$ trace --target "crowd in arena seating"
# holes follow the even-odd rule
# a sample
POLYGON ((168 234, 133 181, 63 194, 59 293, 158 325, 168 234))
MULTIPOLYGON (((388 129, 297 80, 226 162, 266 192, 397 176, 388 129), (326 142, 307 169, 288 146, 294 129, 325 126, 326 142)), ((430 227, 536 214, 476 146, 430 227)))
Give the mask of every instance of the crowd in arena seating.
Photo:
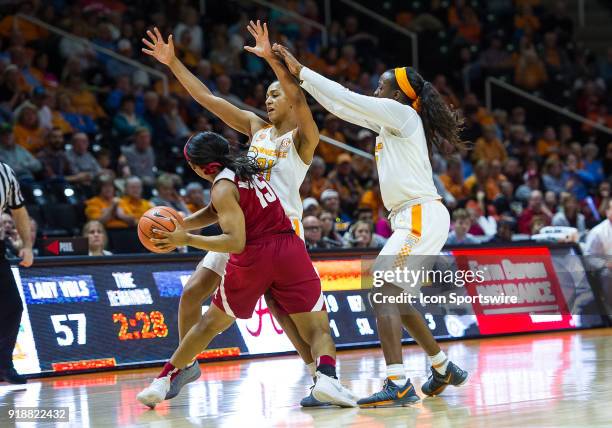
MULTIPOLYGON (((112 236, 117 231, 132 231, 141 215, 153 205, 168 205, 187 215, 208 204, 208 188, 185 166, 181 150, 185 140, 196 131, 213 130, 224 135, 235 150, 245 150, 249 142, 198 105, 164 67, 139 52, 146 29, 155 24, 164 35, 173 34, 179 58, 217 95, 264 110, 267 84, 275 78, 262 59, 244 52, 243 46, 251 42, 245 26, 252 17, 267 20, 271 39, 289 45, 301 62, 359 92, 371 95, 383 71, 404 62, 394 55, 394 46, 364 24, 365 18, 335 11, 326 46, 320 32, 282 13, 239 1, 230 1, 231 8, 207 2, 209 9, 201 16, 193 3, 179 0, 152 5, 143 1, 91 0, 46 2, 22 0, 12 5, 13 13, 0 20, 0 159, 13 167, 22 185, 30 212, 38 227, 37 235, 90 234, 91 224, 80 232, 86 221, 98 221, 109 231, 111 251, 121 252, 112 236), (168 76, 169 94, 165 95, 162 80, 93 48, 90 42, 159 70, 168 76), (40 26, 17 17, 18 13, 32 16, 89 41, 61 37, 40 26)), ((489 111, 482 105, 483 78, 490 76, 500 77, 530 92, 550 99, 605 126, 612 126, 612 47, 606 56, 597 57, 575 43, 573 25, 561 1, 555 10, 545 9, 538 0, 501 0, 493 2, 439 1, 426 2, 387 2, 386 14, 407 29, 439 37, 421 37, 422 43, 434 43, 440 63, 427 53, 421 72, 454 108, 460 108, 465 121, 462 138, 472 143, 470 150, 446 158, 436 153, 432 158, 435 183, 454 220, 448 244, 503 242, 536 234, 546 225, 575 226, 582 236, 606 217, 612 178, 612 141, 591 127, 548 116, 546 122, 515 98, 507 107, 489 111)), ((322 142, 300 191, 304 205, 304 229, 308 248, 380 248, 391 232, 378 187, 374 162, 322 142)), ((372 154, 376 135, 341 121, 313 103, 312 108, 322 134, 372 154)), ((322 5, 313 0, 277 2, 309 19, 322 22, 322 5)), ((7 218, 3 220, 10 251, 15 252, 19 245, 7 218)))

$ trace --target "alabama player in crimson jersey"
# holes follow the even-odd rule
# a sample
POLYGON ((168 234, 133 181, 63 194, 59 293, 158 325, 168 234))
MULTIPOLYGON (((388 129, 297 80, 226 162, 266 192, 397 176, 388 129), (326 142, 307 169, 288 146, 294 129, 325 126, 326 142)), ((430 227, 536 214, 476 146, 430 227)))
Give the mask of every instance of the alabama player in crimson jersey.
POLYGON ((225 252, 230 254, 225 277, 212 299, 212 304, 197 324, 191 328, 157 378, 136 397, 140 402, 152 408, 166 398, 172 379, 191 363, 196 355, 206 348, 215 336, 230 327, 237 318, 250 318, 260 297, 269 292, 280 309, 291 317, 301 338, 309 345, 317 365, 316 380, 312 393, 317 400, 345 407, 356 407, 356 396, 337 381, 335 366, 335 346, 330 334, 329 323, 319 278, 315 271, 303 242, 295 233, 277 195, 261 173, 265 172, 253 156, 230 156, 228 142, 217 133, 203 132, 191 137, 184 149, 185 156, 191 168, 201 177, 212 182, 210 212, 216 216, 224 233, 217 236, 202 236, 189 234, 174 220, 175 228, 174 232, 154 231, 164 237, 151 240, 160 248, 187 245, 209 251, 225 252))
MULTIPOLYGON (((228 126, 249 137, 251 152, 261 167, 266 167, 265 178, 273 187, 292 223, 294 231, 303 239, 302 206, 299 190, 311 162, 319 140, 319 133, 304 95, 293 77, 272 52, 266 26, 251 22, 248 29, 255 39, 256 46, 244 48, 265 60, 279 79, 269 85, 266 96, 267 120, 263 120, 252 112, 240 108, 224 98, 217 96, 186 68, 175 55, 172 35, 165 41, 157 28, 147 32, 149 39, 143 39, 143 52, 168 66, 177 79, 196 101, 228 126)), ((209 250, 183 289, 178 311, 179 339, 183 339, 189 330, 200 319, 202 303, 218 288, 224 277, 229 254, 209 250)), ((302 358, 309 372, 314 378, 316 367, 310 348, 301 338, 291 318, 278 309, 268 292, 264 298, 270 311, 279 322, 287 336, 302 358)), ((200 378, 200 366, 194 363, 174 378, 167 399, 176 396, 184 385, 200 378)), ((206 216, 206 211, 202 210, 185 218, 185 229, 198 230, 215 220, 206 216)), ((326 405, 315 400, 310 393, 300 402, 304 406, 310 407, 326 405)))

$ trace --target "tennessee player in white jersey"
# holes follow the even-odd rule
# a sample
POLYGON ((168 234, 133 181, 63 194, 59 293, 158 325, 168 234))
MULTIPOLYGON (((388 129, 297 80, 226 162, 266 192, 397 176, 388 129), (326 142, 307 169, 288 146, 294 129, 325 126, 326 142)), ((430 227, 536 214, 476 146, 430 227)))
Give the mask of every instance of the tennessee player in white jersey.
MULTIPOLYGON (((449 214, 434 186, 430 157, 434 143, 446 154, 450 145, 457 149, 465 147, 458 136, 460 123, 433 86, 410 67, 401 67, 383 73, 373 97, 357 94, 301 65, 285 47, 275 44, 272 50, 282 57, 287 67, 301 82, 301 86, 315 98, 324 108, 344 120, 370 129, 378 134, 375 150, 381 193, 385 207, 391 212, 390 219, 393 232, 374 264, 373 271, 386 271, 404 267, 418 270, 426 258, 414 256, 437 256, 446 241, 450 224, 449 214)), ((378 331, 387 367, 387 376, 382 390, 358 401, 361 407, 405 406, 420 400, 405 372, 403 365, 401 342, 402 324, 431 358, 431 376, 420 388, 425 395, 438 395, 448 385, 459 386, 467 381, 467 373, 448 360, 419 312, 409 304, 388 303, 380 305, 375 304, 378 331)), ((408 283, 388 282, 374 292, 384 296, 397 296, 410 287, 408 283)))
MULTIPOLYGON (((279 80, 268 87, 266 102, 269 122, 264 121, 252 112, 240 109, 225 99, 215 95, 195 76, 185 67, 175 55, 172 34, 166 43, 157 28, 146 33, 150 39, 141 39, 148 49, 142 48, 143 52, 153 57, 170 68, 175 77, 197 102, 235 130, 249 137, 252 145, 250 151, 261 165, 269 166, 268 177, 296 231, 303 240, 303 229, 301 225, 302 210, 299 189, 312 159, 319 140, 319 132, 303 93, 289 72, 272 52, 266 29, 252 23, 248 28, 256 41, 256 47, 245 47, 246 50, 265 59, 271 67, 279 80)), ((229 254, 208 252, 184 288, 181 297, 179 309, 179 336, 181 340, 200 319, 202 303, 217 289, 223 278, 229 254)), ((270 310, 277 319, 314 377, 316 367, 309 345, 302 340, 295 325, 288 315, 281 312, 270 298, 265 298, 270 310)), ((185 230, 196 230, 216 222, 216 215, 207 207, 185 218, 185 230)), ((173 380, 167 399, 174 397, 186 383, 196 380, 200 375, 199 365, 195 362, 173 380)), ((304 405, 313 406, 324 405, 310 395, 303 400, 304 405)))

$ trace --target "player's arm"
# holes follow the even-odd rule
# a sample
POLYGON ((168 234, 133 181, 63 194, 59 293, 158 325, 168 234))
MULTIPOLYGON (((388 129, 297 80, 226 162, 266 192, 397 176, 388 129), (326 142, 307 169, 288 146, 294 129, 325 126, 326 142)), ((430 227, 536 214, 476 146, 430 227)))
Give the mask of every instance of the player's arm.
POLYGON ((366 127, 378 133, 383 126, 393 129, 409 132, 418 126, 418 113, 412 108, 391 99, 364 95, 356 93, 300 64, 294 56, 285 47, 275 43, 272 50, 282 58, 290 72, 299 79, 303 88, 309 93, 327 110, 342 119, 357 125, 366 127))
POLYGON ((150 39, 142 38, 143 43, 150 49, 141 49, 146 54, 152 56, 160 62, 168 66, 174 75, 181 84, 198 103, 221 119, 226 124, 237 131, 250 137, 255 132, 265 126, 266 122, 252 112, 238 108, 226 100, 213 94, 208 87, 192 74, 182 62, 175 55, 172 34, 168 39, 168 43, 165 43, 161 34, 158 29, 154 27, 154 32, 146 31, 150 39))
POLYGON ((203 208, 188 216, 184 220, 184 227, 186 231, 194 230, 198 230, 202 228, 218 222, 218 217, 210 204, 204 208, 203 208))
POLYGON ((254 54, 266 60, 276 75, 285 94, 293 108, 297 124, 297 129, 294 136, 294 141, 298 150, 298 154, 304 163, 309 164, 312 160, 316 148, 319 141, 319 131, 311 112, 304 94, 296 80, 285 66, 272 50, 269 40, 268 32, 266 23, 261 26, 259 19, 256 24, 251 21, 247 28, 256 40, 256 47, 245 46, 245 50, 254 54))
POLYGON ((153 232, 163 237, 150 239, 157 247, 163 250, 175 246, 179 247, 186 245, 204 250, 225 253, 240 253, 245 249, 246 237, 244 214, 239 204, 239 194, 235 184, 226 180, 222 180, 213 187, 211 199, 215 201, 215 207, 223 234, 215 236, 200 236, 187 233, 174 218, 172 220, 176 229, 172 232, 154 229, 153 232))

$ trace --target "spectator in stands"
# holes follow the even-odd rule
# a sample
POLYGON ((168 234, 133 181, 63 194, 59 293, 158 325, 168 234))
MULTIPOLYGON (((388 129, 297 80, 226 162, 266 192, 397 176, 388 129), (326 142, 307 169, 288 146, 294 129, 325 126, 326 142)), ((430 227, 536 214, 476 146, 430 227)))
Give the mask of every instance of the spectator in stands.
POLYGON ((230 77, 226 74, 222 74, 217 77, 216 82, 217 90, 215 93, 216 95, 224 98, 234 104, 241 104, 242 100, 237 96, 231 92, 232 85, 232 81, 230 77))
POLYGON ((594 180, 590 173, 579 167, 579 158, 574 153, 570 153, 566 158, 565 172, 567 173, 566 190, 570 192, 579 200, 583 200, 588 195, 588 187, 594 184, 594 180))
POLYGON ((258 109, 262 110, 266 110, 266 89, 262 83, 257 83, 254 87, 252 92, 245 100, 246 104, 258 109))
POLYGON ((193 7, 184 7, 181 11, 181 19, 174 29, 173 33, 176 40, 180 40, 184 32, 190 34, 190 42, 188 48, 193 52, 199 54, 203 53, 203 48, 204 36, 202 28, 198 23, 200 15, 193 7))
POLYGON ((572 195, 567 195, 562 201, 562 208, 552 217, 552 226, 565 226, 577 228, 580 234, 584 233, 586 230, 585 216, 579 212, 579 206, 576 198, 572 195))
POLYGON ((481 190, 485 192, 486 196, 489 200, 493 200, 496 196, 500 194, 500 190, 499 185, 492 177, 489 163, 484 160, 479 160, 474 167, 473 174, 465 180, 465 186, 468 188, 471 195, 476 195, 477 191, 481 190))
POLYGON ((314 155, 312 162, 309 169, 310 185, 310 190, 309 194, 313 197, 317 199, 321 198, 321 193, 325 190, 332 187, 331 182, 325 176, 325 161, 319 156, 314 155))
POLYGON ((108 242, 108 237, 104 225, 99 221, 93 220, 87 222, 83 227, 82 236, 88 238, 88 256, 106 256, 113 254, 109 251, 105 250, 108 242))
POLYGON ((556 136, 556 132, 553 126, 547 126, 544 131, 541 137, 537 142, 537 154, 542 157, 547 157, 552 154, 559 154, 560 148, 560 144, 556 136))
POLYGON ((70 96, 66 93, 63 93, 58 95, 59 110, 63 119, 70 125, 71 129, 91 135, 95 134, 98 130, 97 125, 91 117, 87 115, 77 113, 72 104, 70 96))
MULTIPOLYGON (((544 194, 544 203, 548 210, 552 213, 553 213, 557 212, 558 208, 558 199, 559 199, 556 193, 551 191, 546 191, 544 194)), ((564 192, 559 194, 559 196, 564 197, 570 195, 566 192, 564 192)))
POLYGON ((15 119, 15 124, 13 131, 15 142, 29 151, 34 155, 44 147, 46 133, 45 129, 40 126, 36 106, 27 100, 17 108, 14 113, 15 119))
POLYGON ((531 91, 536 90, 541 87, 542 84, 548 81, 548 76, 543 62, 539 57, 533 46, 531 46, 523 49, 516 63, 514 79, 514 83, 518 86, 531 91))
POLYGON ((445 100, 447 104, 453 108, 457 108, 461 105, 458 97, 457 97, 452 89, 447 82, 446 76, 442 74, 437 74, 432 82, 433 86, 437 89, 440 94, 445 100))
POLYGON ((121 100, 120 109, 114 117, 113 120, 113 130, 119 138, 126 139, 134 135, 138 128, 148 127, 148 125, 141 116, 138 116, 135 111, 135 98, 130 95, 126 95, 121 100))
POLYGON ((40 150, 37 156, 42 165, 43 171, 43 177, 47 180, 53 182, 73 182, 77 183, 91 179, 88 174, 84 173, 80 174, 75 174, 72 170, 64 149, 64 139, 60 130, 54 127, 49 134, 48 138, 48 142, 44 149, 40 150))
POLYGON ((511 73, 513 66, 511 55, 507 51, 502 48, 502 41, 500 37, 494 36, 491 39, 489 47, 481 53, 479 60, 482 70, 485 75, 498 76, 502 76, 511 73))
POLYGON ((203 187, 200 183, 196 182, 192 182, 187 185, 185 189, 186 192, 185 197, 185 202, 189 213, 193 213, 202 209, 206 207, 206 198, 203 187))
POLYGON ((593 184, 599 184, 604 178, 603 164, 601 159, 598 158, 599 150, 597 145, 593 143, 589 143, 584 146, 583 151, 584 155, 583 162, 583 169, 590 174, 593 179, 593 184))
POLYGON ((125 227, 125 223, 117 218, 116 212, 119 200, 115 195, 115 187, 113 181, 112 176, 100 176, 97 181, 98 195, 89 199, 85 203, 85 215, 88 220, 96 220, 100 222, 107 228, 120 228, 125 227))
POLYGON ((323 210, 319 216, 319 220, 321 221, 322 231, 323 240, 331 247, 343 247, 343 241, 341 235, 337 232, 336 227, 337 223, 336 221, 337 217, 334 213, 329 211, 323 210))
POLYGON ((497 214, 502 215, 513 215, 514 213, 513 205, 515 204, 514 197, 514 187, 511 181, 506 180, 500 183, 500 194, 492 201, 494 207, 497 214))
POLYGON ((95 157, 89 152, 89 139, 87 134, 78 132, 72 135, 71 142, 72 147, 66 154, 70 167, 74 174, 87 173, 90 179, 88 182, 83 182, 83 184, 90 184, 93 179, 102 173, 109 174, 111 171, 103 171, 95 157))
POLYGON ((550 225, 552 220, 552 214, 543 202, 543 196, 541 191, 537 190, 533 190, 530 196, 528 206, 520 215, 518 223, 518 232, 525 234, 532 234, 534 219, 540 217, 542 218, 544 225, 550 225))
POLYGON ((175 184, 176 186, 175 180, 177 177, 167 173, 164 173, 157 178, 156 185, 157 195, 150 200, 155 206, 165 206, 173 208, 181 214, 186 216, 191 212, 181 199, 176 189, 175 184))
POLYGON ((30 152, 15 143, 11 125, 3 122, 0 126, 0 159, 11 167, 14 171, 19 181, 33 181, 35 174, 39 172, 42 168, 40 161, 33 156, 30 152))
POLYGON ((347 153, 343 153, 338 156, 335 169, 328 174, 328 178, 332 186, 336 189, 339 194, 341 207, 344 212, 351 213, 356 209, 363 190, 352 168, 352 157, 347 153))
POLYGON ((70 73, 67 78, 67 89, 76 113, 89 116, 95 120, 106 117, 106 114, 98 102, 93 92, 84 86, 82 75, 70 73))
POLYGON ((171 96, 163 98, 160 106, 163 120, 169 141, 175 144, 181 143, 182 147, 182 142, 181 140, 191 135, 191 132, 184 122, 179 112, 179 105, 178 100, 174 97, 171 96))
POLYGON ((359 64, 356 58, 356 51, 353 45, 348 44, 343 46, 342 45, 341 56, 336 64, 337 72, 337 76, 345 78, 350 81, 355 81, 358 79, 361 69, 359 64))
POLYGON ((321 212, 321 208, 318 202, 315 198, 311 197, 307 197, 302 201, 303 207, 303 216, 314 216, 318 218, 321 212))
POLYGON ((2 74, 2 78, 0 82, 0 110, 7 119, 10 118, 12 113, 18 105, 25 101, 28 89, 18 69, 14 64, 6 65, 2 74))
POLYGON ((494 125, 488 125, 483 128, 483 136, 477 140, 473 152, 473 160, 476 162, 483 160, 490 162, 494 160, 505 161, 507 157, 507 153, 505 147, 497 137, 496 134, 496 129, 494 125))
POLYGON ((125 227, 135 227, 142 216, 145 212, 154 206, 150 201, 142 198, 142 181, 138 176, 133 176, 126 179, 125 195, 119 199, 117 206, 116 214, 117 218, 125 223, 125 227))
MULTIPOLYGON (((340 130, 340 122, 338 118, 330 113, 325 116, 324 127, 321 129, 320 134, 343 143, 346 143, 346 139, 344 135, 340 130)), ((338 158, 338 156, 344 152, 343 150, 331 144, 321 141, 317 147, 316 152, 328 165, 333 165, 338 158)))
POLYGON ((558 195, 566 189, 568 178, 567 174, 563 170, 563 165, 557 158, 551 157, 546 162, 544 168, 544 173, 542 178, 545 190, 551 191, 558 195))
POLYGON ((146 185, 153 185, 155 181, 155 155, 151 145, 151 135, 148 129, 143 127, 136 130, 134 134, 134 141, 131 145, 121 147, 122 158, 119 163, 126 163, 129 168, 131 174, 141 178, 146 185))
POLYGON ((87 32, 86 24, 82 21, 74 21, 71 26, 70 31, 73 35, 84 39, 76 39, 73 37, 64 36, 59 43, 59 52, 62 58, 66 60, 70 58, 77 58, 84 69, 87 68, 94 63, 96 56, 96 52, 92 47, 90 43, 86 40, 87 32))
POLYGON ((216 83, 212 76, 212 67, 210 62, 206 59, 201 59, 198 63, 195 73, 196 77, 210 89, 211 91, 215 92, 217 89, 216 83))
MULTIPOLYGON (((115 79, 122 75, 128 75, 136 72, 133 66, 117 59, 113 58, 109 58, 106 64, 106 74, 111 78, 115 79)), ((123 38, 117 42, 117 53, 124 57, 131 59, 133 55, 133 51, 132 46, 130 41, 124 38, 123 38)))
POLYGON ((497 227, 497 231, 494 237, 488 242, 491 243, 507 243, 512 242, 513 238, 513 233, 515 225, 515 221, 511 218, 502 217, 498 223, 497 227))
POLYGON ((515 157, 511 157, 506 160, 503 166, 503 173, 507 180, 511 182, 515 188, 519 187, 523 182, 523 173, 521 165, 519 160, 515 157))
POLYGON ((121 101, 123 97, 132 93, 130 78, 130 74, 116 76, 114 88, 111 90, 106 98, 106 106, 112 113, 116 113, 119 109, 121 105, 121 101))
POLYGON ((521 202, 525 202, 529 200, 533 192, 537 190, 541 190, 540 178, 536 170, 530 170, 525 173, 525 183, 519 186, 515 193, 515 198, 521 202))
POLYGON ((453 221, 452 231, 449 234, 445 245, 452 245, 475 244, 479 243, 475 236, 469 233, 468 232, 471 226, 471 218, 468 212, 464 209, 455 209, 452 215, 453 221))
POLYGON ((373 229, 373 224, 368 222, 359 220, 353 224, 345 235, 345 247, 354 248, 382 248, 386 242, 386 239, 374 234, 373 229))
POLYGON ((304 229, 304 236, 307 249, 329 248, 329 244, 322 240, 322 228, 321 221, 315 216, 309 215, 304 217, 302 222, 304 229))

